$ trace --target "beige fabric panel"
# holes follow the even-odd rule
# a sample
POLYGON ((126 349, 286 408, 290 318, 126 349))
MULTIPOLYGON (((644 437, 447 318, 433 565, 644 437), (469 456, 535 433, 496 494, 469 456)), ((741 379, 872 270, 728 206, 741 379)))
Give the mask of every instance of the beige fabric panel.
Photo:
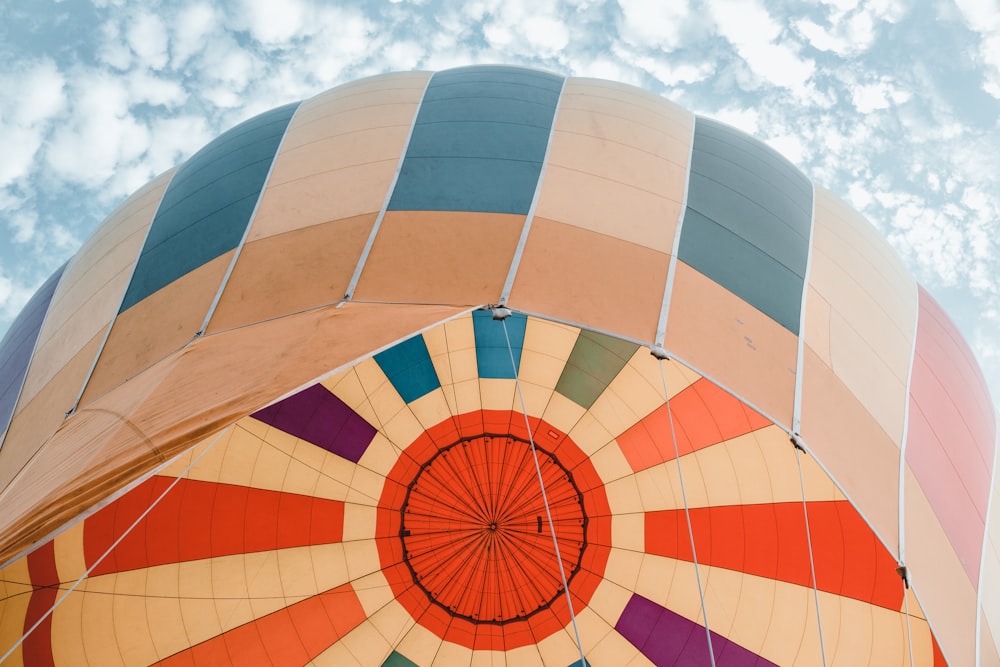
MULTIPOLYGON (((823 298, 816 306, 821 311, 813 320, 829 318, 829 333, 814 331, 820 327, 806 327, 806 344, 813 346, 810 334, 817 333, 816 347, 822 351, 829 345, 829 366, 837 377, 862 404, 897 446, 901 444, 907 399, 906 390, 915 333, 917 298, 916 284, 892 249, 863 217, 826 190, 817 187, 812 252, 809 278, 810 288, 823 298)), ((808 322, 813 304, 808 299, 806 305, 808 322)))
POLYGON ((683 200, 693 124, 692 114, 656 95, 607 82, 573 78, 566 81, 554 127, 536 213, 538 217, 566 223, 666 253, 670 251, 683 200))
POLYGON ((977 594, 927 499, 907 464, 905 471, 905 524, 906 562, 914 589, 946 659, 952 665, 975 665, 975 634, 977 611, 977 594))
POLYGON ((523 215, 471 212, 391 211, 386 213, 354 294, 356 300, 397 302, 477 305, 498 302, 525 220, 523 215))
POLYGON ((411 306, 349 303, 340 308, 327 307, 241 329, 203 337, 92 401, 64 423, 4 492, 7 511, 0 518, 0 562, 4 562, 79 513, 165 461, 259 408, 315 380, 318 368, 335 370, 413 333, 459 314, 462 309, 434 306, 411 306))
POLYGON ((378 212, 385 201, 430 73, 412 72, 375 77, 337 88, 302 103, 289 125, 248 235, 250 241, 308 226, 378 212))
POLYGON ((77 354, 66 362, 43 388, 34 395, 30 402, 23 406, 12 422, 0 454, 0 490, 4 489, 26 463, 64 422, 66 412, 72 408, 82 384, 99 350, 104 334, 99 331, 77 354))
POLYGON ((370 214, 319 224, 267 237, 247 244, 243 249, 208 328, 209 332, 221 331, 337 302, 342 299, 377 214, 370 214))
MULTIPOLYGON (((644 511, 673 510, 685 508, 684 499, 681 494, 681 475, 684 483, 688 508, 777 503, 802 502, 803 498, 795 452, 785 431, 773 425, 681 456, 679 460, 681 471, 679 476, 677 462, 672 460, 646 469, 634 474, 644 511)), ((807 502, 845 500, 843 496, 826 474, 811 457, 801 457, 807 502)))
POLYGON ((52 618, 52 645, 57 664, 72 664, 85 657, 90 664, 115 665, 121 657, 128 664, 149 664, 227 631, 347 582, 349 578, 344 544, 337 543, 232 555, 163 565, 89 578, 58 607, 52 618))
POLYGON ((227 270, 235 251, 230 251, 202 265, 152 294, 119 315, 116 320, 81 401, 81 405, 85 405, 189 343, 200 329, 227 270))
POLYGON ((891 553, 898 556, 899 529, 898 511, 899 447, 857 399, 855 394, 835 375, 831 373, 820 358, 810 347, 806 346, 803 359, 803 379, 801 417, 801 435, 812 453, 819 459, 872 527, 891 553))
MULTIPOLYGON (((813 589, 723 568, 699 564, 710 629, 778 665, 814 666, 823 664, 813 589)), ((897 665, 908 664, 908 648, 905 637, 905 616, 896 611, 820 591, 819 602, 827 664, 847 667, 897 665)), ((635 592, 693 621, 703 624, 694 563, 645 554, 631 566, 638 570, 634 575, 635 592)), ((930 636, 925 621, 911 616, 915 664, 929 667, 933 665, 930 636)))
POLYGON ((173 171, 171 170, 159 176, 130 197, 113 212, 84 244, 69 263, 54 294, 45 319, 19 401, 19 408, 30 401, 96 333, 104 332, 117 313, 147 232, 173 171))
POLYGON ((533 221, 508 303, 513 308, 538 313, 636 339, 652 341, 655 335, 669 263, 669 254, 584 228, 536 217, 533 221))
POLYGON ((742 399, 753 401, 751 406, 779 425, 787 429, 791 425, 797 352, 797 337, 782 326, 727 290, 681 261, 677 261, 665 341, 666 349, 742 399))

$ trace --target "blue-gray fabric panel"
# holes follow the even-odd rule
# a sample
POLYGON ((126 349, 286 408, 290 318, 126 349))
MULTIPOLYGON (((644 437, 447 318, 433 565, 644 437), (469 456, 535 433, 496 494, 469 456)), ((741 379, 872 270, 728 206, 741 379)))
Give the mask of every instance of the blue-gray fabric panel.
POLYGON ((121 313, 168 284, 209 261, 235 248, 245 232, 283 135, 298 104, 294 103, 263 113, 226 132, 203 148, 180 167, 172 179, 161 201, 121 307, 121 313))
POLYGON ((6 431, 12 418, 24 379, 27 373, 37 339, 52 298, 66 265, 65 264, 52 274, 33 296, 18 315, 0 343, 0 434, 6 431))
POLYGON ((812 187, 810 181, 790 163, 763 143, 725 125, 699 117, 696 121, 687 203, 678 254, 678 258, 748 302, 797 335, 799 331, 802 293, 809 247, 812 210, 812 187))
POLYGON ((440 210, 527 214, 539 178, 563 78, 554 75, 513 67, 475 66, 440 72, 433 75, 422 101, 399 176, 388 206, 388 210, 440 210))

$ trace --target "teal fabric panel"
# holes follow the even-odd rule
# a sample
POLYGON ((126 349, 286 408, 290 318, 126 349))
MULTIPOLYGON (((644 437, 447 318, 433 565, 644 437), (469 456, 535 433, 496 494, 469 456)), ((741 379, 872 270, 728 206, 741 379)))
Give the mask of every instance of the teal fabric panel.
POLYGON ((381 667, 418 667, 418 665, 401 654, 394 650, 383 663, 381 667))
POLYGON ((527 214, 537 185, 563 80, 558 76, 517 67, 476 66, 438 72, 432 76, 421 104, 399 176, 387 210, 440 210, 527 214))
POLYGON ((266 112, 235 127, 209 143, 180 167, 167 187, 152 224, 121 307, 121 313, 168 284, 213 259, 237 247, 248 225, 282 138, 298 103, 294 103, 266 112))
POLYGON ((554 390, 588 410, 628 362, 638 349, 637 344, 588 330, 581 330, 554 390))
POLYGON ((687 203, 681 234, 678 258, 760 310, 795 334, 799 333, 801 306, 810 238, 813 193, 810 181, 794 166, 763 143, 725 125, 699 117, 696 121, 687 203))
POLYGON ((513 314, 504 321, 493 320, 491 311, 472 311, 477 358, 478 377, 485 378, 514 379, 519 368, 527 322, 527 316, 520 314, 513 314), (506 322, 506 336, 504 329, 504 322, 506 322), (511 346, 508 350, 508 338, 511 346), (512 366, 511 355, 514 361, 512 366))
POLYGON ((417 335, 390 348, 373 357, 405 402, 409 403, 441 386, 422 335, 417 335))

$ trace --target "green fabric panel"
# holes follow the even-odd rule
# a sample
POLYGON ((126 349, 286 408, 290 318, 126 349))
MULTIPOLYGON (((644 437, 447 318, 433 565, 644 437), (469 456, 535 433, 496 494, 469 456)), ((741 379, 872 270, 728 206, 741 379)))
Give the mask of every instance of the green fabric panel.
POLYGON ((639 347, 637 344, 587 330, 581 332, 568 359, 555 390, 588 410, 598 397, 623 368, 639 347))
POLYGON ((678 252, 679 259, 746 301, 794 333, 798 335, 812 219, 812 184, 798 169, 766 145, 739 131, 716 122, 698 117, 696 121, 687 203, 678 252))
POLYGON ((394 650, 382 664, 382 667, 419 667, 416 663, 410 660, 401 654, 395 651, 394 650))

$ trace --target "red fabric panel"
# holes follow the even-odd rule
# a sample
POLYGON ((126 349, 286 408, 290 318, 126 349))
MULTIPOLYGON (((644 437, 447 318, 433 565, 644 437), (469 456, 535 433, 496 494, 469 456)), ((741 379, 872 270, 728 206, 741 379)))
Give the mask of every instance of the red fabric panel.
MULTIPOLYGON (((55 561, 53 541, 49 541, 28 555, 27 560, 31 582, 33 587, 22 631, 27 633, 55 604, 59 594, 59 577, 55 561)), ((51 645, 51 626, 52 618, 50 614, 31 634, 26 637, 22 645, 22 655, 26 665, 50 666, 55 665, 51 645)))
MULTIPOLYGON (((696 508, 690 510, 698 562, 808 587, 813 587, 802 503, 769 504, 696 508)), ((902 602, 903 586, 895 571, 897 564, 861 517, 847 501, 808 502, 809 521, 818 589, 899 611, 902 602)), ((684 510, 651 511, 645 515, 645 546, 647 552, 681 560, 692 561, 690 542, 684 510)))
MULTIPOLYGON (((343 538, 344 502, 233 485, 182 479, 165 496, 94 570, 92 576, 170 563, 243 553, 338 542, 343 538)), ((173 482, 172 478, 154 476, 85 521, 84 548, 87 567, 91 566, 163 492, 173 482)))

